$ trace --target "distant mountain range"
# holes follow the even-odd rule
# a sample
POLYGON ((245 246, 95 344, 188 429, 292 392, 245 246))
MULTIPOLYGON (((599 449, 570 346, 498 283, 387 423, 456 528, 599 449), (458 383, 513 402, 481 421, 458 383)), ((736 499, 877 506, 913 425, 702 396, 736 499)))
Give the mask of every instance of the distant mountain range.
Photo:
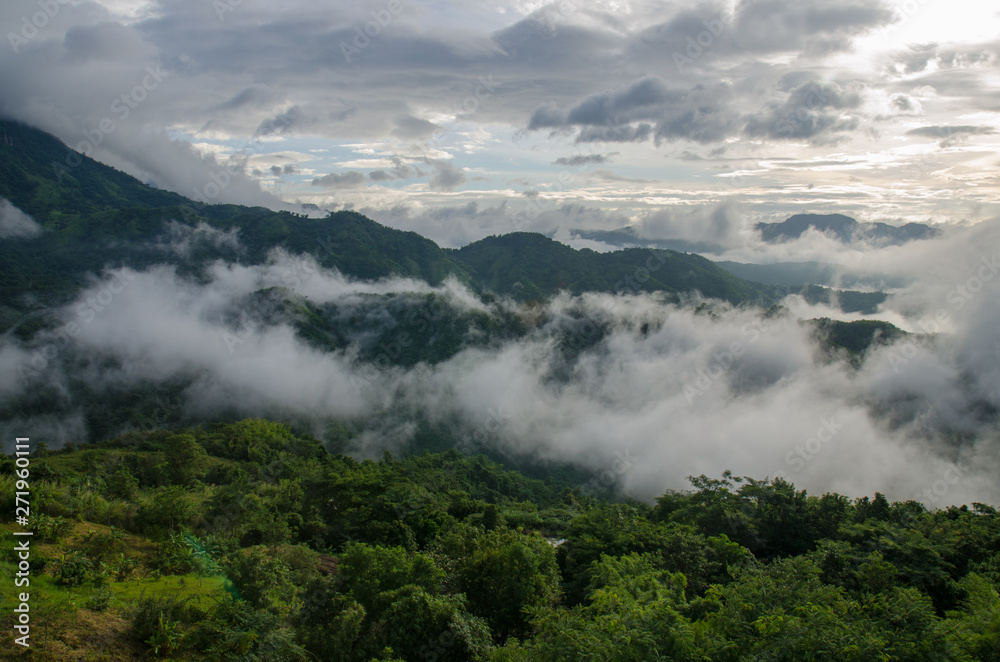
MULTIPOLYGON (((810 229, 815 229, 845 244, 864 243, 877 246, 896 245, 938 236, 940 232, 934 227, 917 223, 895 226, 878 222, 860 222, 843 214, 797 214, 780 223, 757 223, 754 228, 765 242, 775 244, 791 241, 799 238, 810 229)), ((649 247, 713 255, 725 252, 726 247, 717 242, 680 239, 653 239, 641 237, 633 227, 627 226, 611 230, 593 230, 573 229, 569 232, 576 238, 595 241, 618 247, 649 247)))
MULTIPOLYGON (((176 194, 153 188, 123 173, 72 151, 52 136, 22 124, 0 121, 0 131, 12 139, 0 144, 0 194, 44 228, 40 234, 0 238, 0 332, 29 350, 37 349, 60 325, 59 307, 72 303, 104 269, 126 267, 141 271, 166 263, 191 282, 209 282, 216 264, 262 265, 279 249, 293 256, 310 256, 321 266, 362 281, 401 276, 437 285, 452 277, 477 293, 488 312, 443 304, 440 292, 401 291, 362 295, 350 304, 312 301, 291 286, 262 288, 229 303, 224 321, 232 328, 241 328, 243 316, 268 326, 287 323, 301 340, 321 352, 348 352, 366 365, 382 361, 403 327, 413 341, 389 357, 393 365, 437 364, 471 347, 495 347, 506 340, 530 337, 539 322, 529 314, 536 306, 509 306, 496 300, 497 294, 528 304, 545 301, 563 291, 578 295, 586 292, 655 293, 675 302, 695 293, 739 305, 772 306, 792 291, 808 300, 872 314, 885 295, 842 292, 814 286, 763 284, 742 278, 700 255, 647 247, 601 253, 587 249, 577 250, 537 233, 518 233, 488 237, 459 249, 447 249, 418 234, 386 227, 360 214, 344 210, 319 219, 291 212, 236 205, 201 205, 176 194)), ((97 389, 79 379, 69 385, 69 400, 55 390, 29 392, 0 411, 0 422, 43 411, 70 415, 83 401, 89 438, 102 439, 135 425, 140 412, 158 412, 163 402, 176 402, 198 376, 183 372, 161 383, 97 389)), ((576 310, 546 330, 557 342, 561 358, 552 379, 568 376, 574 357, 613 332, 604 320, 584 318, 576 310)), ((867 327, 829 323, 818 336, 826 346, 859 353, 876 333, 867 327)), ((81 366, 94 358, 70 347, 58 360, 81 366)), ((172 424, 182 423, 182 409, 163 406, 172 424)))
MULTIPOLYGON (((13 144, 0 143, 0 195, 29 215, 46 230, 33 237, 0 240, 0 334, 8 330, 27 314, 71 301, 92 275, 110 266, 143 269, 161 263, 174 264, 180 272, 198 276, 206 266, 218 260, 247 264, 262 264, 276 247, 294 255, 312 255, 322 267, 335 268, 349 277, 370 280, 395 276, 414 278, 436 286, 452 276, 481 294, 493 293, 524 301, 544 301, 559 292, 661 292, 673 297, 696 292, 736 304, 751 303, 770 305, 788 293, 801 291, 813 300, 837 300, 826 290, 805 291, 802 286, 816 281, 810 278, 767 278, 769 272, 747 265, 719 265, 699 255, 656 247, 634 248, 602 253, 587 249, 577 250, 537 233, 518 233, 488 237, 459 249, 447 249, 418 234, 385 227, 356 212, 341 211, 320 220, 291 212, 228 204, 202 205, 170 192, 152 188, 130 176, 73 151, 51 135, 17 122, 0 121, 0 129, 13 144), (180 228, 191 234, 197 227, 238 237, 238 243, 200 241, 182 255, 170 247, 170 236, 180 228)), ((838 298, 850 309, 872 312, 882 299, 871 297, 838 298)), ((633 230, 627 228, 607 234, 604 238, 637 239, 633 230)), ((852 219, 822 227, 846 228, 852 219)), ((691 251, 704 246, 672 242, 691 251)), ((578 233, 596 239, 601 233, 578 233)))
POLYGON ((810 229, 814 229, 845 244, 858 243, 867 243, 877 245, 897 245, 913 241, 931 238, 939 234, 938 230, 930 226, 917 223, 909 223, 899 227, 877 222, 860 222, 850 217, 840 214, 797 214, 780 223, 759 223, 754 226, 760 234, 763 241, 770 243, 781 243, 797 239, 810 229))
POLYGON ((216 260, 252 264, 264 263, 273 249, 282 248, 294 255, 312 255, 323 267, 334 268, 351 277, 368 280, 395 276, 415 278, 436 285, 453 276, 477 292, 508 295, 521 301, 544 300, 563 290, 578 294, 585 291, 664 292, 674 295, 695 291, 736 304, 747 302, 771 303, 777 293, 773 288, 744 280, 700 256, 668 250, 636 249, 607 253, 574 249, 539 234, 521 233, 489 237, 457 250, 444 248, 418 234, 385 227, 358 213, 343 210, 320 220, 289 212, 236 205, 202 205, 170 192, 152 188, 130 176, 73 151, 51 135, 17 122, 0 121, 0 131, 11 139, 0 146, 0 195, 29 215, 46 230, 36 237, 0 240, 0 319, 14 318, 30 309, 69 302, 92 275, 109 266, 142 269, 157 263, 174 263, 181 272, 195 274, 216 260), (202 242, 182 256, 170 249, 170 233, 182 226, 190 232, 199 226, 238 237, 238 244, 202 242))
POLYGON ((716 254, 723 252, 726 248, 717 242, 696 241, 681 239, 651 239, 641 238, 633 227, 627 226, 613 230, 590 230, 574 229, 570 230, 571 236, 581 239, 599 242, 618 247, 649 247, 686 252, 716 254))
POLYGON ((729 261, 720 261, 715 263, 742 278, 760 283, 785 287, 791 287, 809 284, 841 288, 855 288, 869 290, 895 289, 905 286, 905 279, 881 273, 849 272, 833 264, 814 261, 800 262, 785 262, 766 264, 740 263, 729 261))

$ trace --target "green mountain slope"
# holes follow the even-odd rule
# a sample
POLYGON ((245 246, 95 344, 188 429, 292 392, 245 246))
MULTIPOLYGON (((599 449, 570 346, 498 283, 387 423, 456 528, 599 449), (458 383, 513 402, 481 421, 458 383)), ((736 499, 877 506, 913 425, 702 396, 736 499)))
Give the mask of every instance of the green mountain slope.
POLYGON ((321 265, 362 280, 401 276, 438 284, 450 275, 476 288, 528 300, 546 299, 564 289, 577 294, 586 291, 635 291, 696 292, 737 303, 770 299, 768 290, 724 271, 705 258, 671 251, 628 250, 603 254, 588 250, 578 251, 538 234, 521 233, 484 239, 460 250, 447 250, 417 234, 385 227, 355 212, 339 212, 317 220, 295 213, 234 205, 200 205, 176 194, 151 188, 130 176, 70 150, 55 137, 19 123, 0 120, 0 133, 9 138, 0 148, 0 194, 31 216, 47 230, 37 238, 0 241, 0 293, 5 301, 16 302, 27 292, 44 304, 64 302, 76 292, 86 275, 110 266, 144 267, 165 261, 193 271, 217 259, 253 264, 263 262, 271 250, 281 247, 293 254, 311 254, 321 265), (222 232, 237 230, 243 252, 205 245, 183 258, 165 249, 172 220, 191 229, 203 223, 222 232))
POLYGON ((10 633, 23 621, 14 607, 25 603, 31 626, 30 650, 7 643, 3 660, 65 661, 214 660, 380 662, 526 662, 566 660, 693 660, 994 661, 1000 640, 1000 520, 994 507, 983 504, 929 510, 917 501, 891 502, 882 494, 854 499, 836 493, 810 494, 782 478, 760 480, 726 471, 720 479, 690 476, 691 489, 666 491, 652 503, 614 501, 588 483, 551 475, 538 480, 482 457, 452 451, 360 461, 330 451, 308 433, 253 418, 231 424, 130 434, 96 445, 53 452, 32 444, 28 479, 17 474, 14 458, 0 454, 0 503, 13 514, 16 494, 27 480, 33 500, 28 524, 0 521, 3 535, 31 530, 26 553, 9 544, 0 551, 0 569, 10 577, 27 576, 29 587, 0 582, 0 626, 10 633))
POLYGON ((769 288, 742 279, 723 270, 709 260, 698 255, 651 249, 629 249, 608 253, 599 253, 588 249, 576 250, 539 234, 529 233, 514 233, 506 235, 489 237, 454 251, 458 258, 479 278, 477 285, 500 294, 512 295, 523 300, 544 299, 561 289, 576 294, 588 291, 613 292, 645 292, 662 291, 671 293, 694 292, 736 303, 752 301, 768 301, 772 298, 769 288))
POLYGON ((41 223, 49 218, 78 217, 100 211, 133 207, 149 208, 181 205, 187 201, 180 195, 146 186, 133 177, 95 161, 70 149, 54 136, 17 122, 0 120, 0 132, 13 144, 0 143, 0 194, 41 223))

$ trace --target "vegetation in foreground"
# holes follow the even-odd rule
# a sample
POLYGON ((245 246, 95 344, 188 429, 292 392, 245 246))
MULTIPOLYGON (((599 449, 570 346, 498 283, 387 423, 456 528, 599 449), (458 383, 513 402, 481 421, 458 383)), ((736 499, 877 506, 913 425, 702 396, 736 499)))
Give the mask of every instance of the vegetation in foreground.
MULTIPOLYGON (((36 536, 31 560, 32 658, 40 660, 504 660, 1000 660, 1000 521, 994 508, 983 504, 929 511, 916 502, 890 503, 880 495, 854 500, 835 494, 811 496, 780 479, 763 481, 733 476, 691 478, 691 490, 665 493, 651 505, 598 498, 555 479, 532 480, 481 457, 468 457, 454 451, 360 462, 328 452, 319 442, 275 422, 250 420, 203 429, 135 433, 87 448, 36 452, 31 463, 32 523, 36 536)), ((14 513, 14 462, 4 457, 0 479, 4 513, 14 513)), ((0 564, 10 577, 16 558, 6 546, 0 564)), ((13 583, 3 582, 4 605, 11 605, 13 583)), ((5 608, 0 625, 11 633, 12 612, 5 608)))

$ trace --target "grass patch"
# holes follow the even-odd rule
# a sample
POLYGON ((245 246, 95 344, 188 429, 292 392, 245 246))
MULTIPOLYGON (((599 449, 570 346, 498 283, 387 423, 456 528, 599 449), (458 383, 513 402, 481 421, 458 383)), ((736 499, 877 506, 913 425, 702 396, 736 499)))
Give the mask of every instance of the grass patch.
POLYGON ((116 601, 129 602, 152 596, 185 600, 205 611, 223 599, 226 594, 226 579, 220 576, 206 577, 191 574, 189 575, 170 575, 157 578, 147 578, 122 582, 111 582, 110 587, 116 601))

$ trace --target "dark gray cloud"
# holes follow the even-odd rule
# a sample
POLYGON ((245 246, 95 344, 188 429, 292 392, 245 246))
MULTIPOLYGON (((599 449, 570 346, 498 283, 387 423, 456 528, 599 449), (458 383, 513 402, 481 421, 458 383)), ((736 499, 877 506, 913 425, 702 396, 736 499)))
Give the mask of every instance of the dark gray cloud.
POLYGON ((930 44, 911 44, 904 50, 899 51, 893 56, 892 68, 898 70, 900 67, 904 73, 909 74, 922 72, 926 70, 929 64, 936 59, 937 44, 932 43, 930 44))
POLYGON ((651 139, 670 142, 684 140, 701 143, 715 143, 737 136, 786 140, 830 141, 835 134, 852 131, 858 127, 857 117, 845 117, 845 112, 857 109, 862 105, 864 85, 852 82, 842 86, 836 83, 808 80, 786 91, 776 89, 772 98, 750 114, 741 113, 746 104, 731 86, 722 84, 708 86, 698 85, 684 92, 673 89, 660 77, 646 77, 619 88, 590 96, 564 110, 551 103, 537 107, 528 121, 528 131, 549 128, 559 130, 582 127, 577 135, 578 142, 640 142, 651 139))
MULTIPOLYGON (((920 117, 928 125, 946 125, 956 107, 1000 111, 988 77, 1000 53, 996 42, 964 43, 950 39, 903 48, 887 39, 867 67, 829 57, 863 43, 858 38, 898 21, 894 2, 852 0, 632 1, 625 12, 615 1, 553 3, 523 17, 521 3, 505 0, 494 3, 409 3, 347 60, 343 49, 385 4, 378 0, 334 4, 295 0, 277 6, 246 0, 220 16, 210 1, 174 0, 146 13, 120 14, 91 0, 81 0, 66 9, 15 55, 0 59, 0 112, 44 128, 73 144, 112 114, 109 106, 141 81, 146 66, 160 66, 171 76, 109 134, 93 156, 161 187, 192 196, 227 166, 233 179, 215 201, 282 206, 251 176, 255 167, 269 180, 273 162, 227 156, 233 150, 274 148, 284 139, 305 156, 307 140, 373 145, 379 160, 397 158, 414 169, 402 173, 396 164, 354 167, 375 184, 426 177, 429 189, 395 187, 392 196, 454 191, 474 177, 495 188, 523 178, 517 189, 544 190, 554 161, 577 144, 608 143, 638 155, 639 143, 681 143, 668 164, 669 178, 684 177, 674 165, 684 152, 698 152, 703 162, 688 161, 685 172, 709 182, 721 154, 734 158, 786 149, 857 141, 867 149, 882 137, 897 137, 913 127, 901 115, 920 117), (518 150, 525 134, 535 171, 504 171, 489 151, 508 144, 512 133, 518 150), (832 93, 826 101, 807 94, 812 81, 832 93), (450 163, 443 167, 426 163, 424 157, 450 163)), ((327 155, 281 184, 281 196, 332 205, 310 181, 338 169, 327 155)), ((33 1, 0 4, 0 25, 17 26, 33 1)), ((361 207, 378 197, 391 205, 382 186, 359 190, 361 207)), ((787 169, 771 184, 783 185, 801 173, 787 169)), ((426 204, 446 204, 444 196, 426 195, 426 204)), ((952 135, 952 144, 986 135, 952 135)), ((660 175, 628 172, 651 180, 660 175)))
POLYGON ((672 90, 661 77, 646 77, 635 81, 622 88, 602 92, 587 97, 565 110, 561 110, 553 103, 541 105, 532 113, 527 129, 562 128, 573 126, 603 126, 616 127, 640 120, 649 120, 662 115, 665 107, 678 104, 683 100, 683 93, 678 90, 672 90))
POLYGON ((310 185, 331 189, 347 189, 360 187, 365 181, 365 175, 359 172, 351 171, 344 173, 331 173, 325 176, 313 179, 310 185))
POLYGON ((92 25, 76 26, 67 31, 63 44, 67 57, 78 63, 90 61, 105 61, 113 63, 125 58, 142 61, 157 57, 157 49, 134 30, 118 22, 108 21, 92 25))
POLYGON ((633 177, 627 177, 619 174, 609 169, 600 169, 588 172, 583 175, 585 179, 592 181, 622 183, 627 183, 642 184, 651 183, 651 180, 633 177))
POLYGON ((661 108, 681 102, 684 96, 681 91, 670 88, 661 77, 648 77, 637 80, 621 89, 606 91, 587 98, 567 111, 565 123, 572 125, 601 125, 611 120, 615 123, 637 119, 650 119, 658 115, 661 108))
POLYGON ((907 131, 906 135, 938 139, 940 147, 949 147, 966 141, 970 136, 981 135, 994 135, 998 132, 992 127, 986 126, 955 125, 951 126, 928 126, 920 127, 907 131))
POLYGON ((308 125, 315 120, 306 114, 300 106, 296 105, 281 113, 271 118, 264 120, 258 128, 256 134, 263 137, 277 135, 282 135, 291 133, 308 125))
POLYGON ((395 157, 391 160, 396 164, 390 169, 380 169, 369 172, 368 176, 371 181, 376 182, 385 182, 426 176, 426 174, 423 170, 411 164, 404 164, 401 158, 395 157))
POLYGON ((852 0, 746 0, 739 4, 732 33, 734 42, 742 52, 770 53, 780 51, 801 51, 807 55, 824 55, 831 52, 850 50, 853 38, 860 34, 891 23, 896 17, 891 4, 882 0, 870 1, 852 0))
POLYGON ((979 135, 988 135, 995 134, 996 130, 992 127, 984 126, 956 125, 958 126, 929 126, 921 127, 907 131, 907 135, 912 135, 937 138, 947 138, 958 134, 979 135))
POLYGON ((791 140, 804 139, 820 142, 836 140, 836 134, 855 130, 859 124, 857 116, 845 115, 845 111, 857 110, 863 100, 863 85, 850 83, 842 87, 835 82, 809 80, 791 90, 784 100, 773 100, 767 103, 764 108, 748 118, 745 130, 747 136, 791 140))
POLYGON ((654 126, 648 123, 640 123, 636 125, 609 125, 601 127, 583 127, 576 136, 576 142, 583 143, 617 142, 622 143, 647 141, 654 134, 654 126))
POLYGON ((270 174, 276 177, 298 174, 298 171, 293 164, 286 164, 285 166, 273 165, 269 168, 270 174))
MULTIPOLYGON (((393 168, 373 170, 367 173, 367 179, 372 182, 382 183, 428 176, 428 188, 437 191, 452 191, 468 180, 463 170, 446 160, 423 157, 418 161, 434 168, 429 173, 411 163, 405 163, 398 157, 392 159, 395 164, 393 168)), ((333 173, 312 180, 312 186, 337 189, 356 188, 363 184, 366 178, 364 173, 352 171, 344 173, 333 173)))
POLYGON ((571 157, 561 157, 553 161, 553 165, 569 166, 571 167, 598 164, 604 164, 610 162, 611 157, 618 153, 610 153, 606 155, 599 154, 585 155, 575 155, 571 157))
POLYGON ((901 113, 918 113, 921 109, 921 104, 912 96, 905 94, 895 94, 890 99, 892 106, 901 113))
POLYGON ((425 139, 430 137, 441 128, 437 125, 429 121, 415 117, 410 115, 395 119, 396 126, 391 133, 395 136, 406 139, 425 139))
POLYGON ((467 181, 466 175, 461 169, 457 168, 450 162, 441 160, 432 160, 428 159, 427 163, 435 168, 428 182, 429 187, 433 190, 452 191, 467 181))
POLYGON ((249 86, 216 107, 219 111, 232 110, 248 107, 268 105, 275 100, 275 94, 268 86, 260 84, 254 84, 249 86))
POLYGON ((665 60, 671 64, 672 73, 682 77, 692 74, 717 74, 717 67, 734 63, 735 58, 794 52, 804 59, 817 59, 831 53, 851 50, 856 37, 891 24, 895 19, 893 7, 888 1, 865 2, 861 0, 744 0, 734 6, 725 2, 699 2, 693 6, 677 3, 665 4, 648 27, 638 32, 626 46, 629 60, 648 65, 665 60))

